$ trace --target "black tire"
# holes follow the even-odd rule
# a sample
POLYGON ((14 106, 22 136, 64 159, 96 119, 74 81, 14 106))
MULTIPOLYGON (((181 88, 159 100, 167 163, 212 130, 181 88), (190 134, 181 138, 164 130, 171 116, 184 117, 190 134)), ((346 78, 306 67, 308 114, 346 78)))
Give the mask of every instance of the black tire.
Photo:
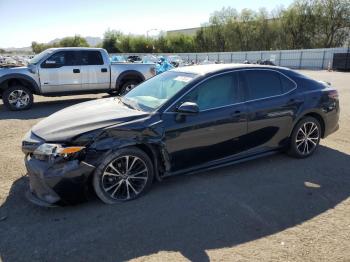
POLYGON ((319 122, 316 118, 312 117, 304 117, 297 123, 293 130, 290 141, 290 145, 289 149, 287 153, 291 156, 297 158, 305 158, 311 156, 316 150, 318 148, 321 137, 322 131, 321 126, 319 122))
POLYGON ((129 147, 127 148, 121 149, 108 155, 96 169, 93 175, 93 187, 97 196, 106 204, 114 204, 135 199, 145 194, 150 188, 152 184, 154 175, 154 170, 152 162, 148 155, 143 151, 135 147, 129 147), (130 174, 126 171, 124 159, 129 155, 130 162, 134 161, 134 163, 129 164, 130 174), (108 174, 117 168, 118 172, 114 172, 113 176, 108 174), (146 168, 148 170, 142 173, 140 172, 146 168), (111 169, 111 164, 115 168, 111 169), (136 157, 139 160, 135 160, 136 157), (125 172, 122 172, 124 168, 125 172), (135 170, 132 173, 131 170, 135 170), (122 196, 125 194, 125 198, 122 196))
POLYGON ((110 96, 117 96, 118 94, 119 93, 115 90, 112 90, 107 92, 110 96))
POLYGON ((2 97, 4 105, 5 105, 9 110, 14 111, 26 110, 32 107, 33 101, 34 100, 32 91, 26 87, 19 85, 15 85, 17 86, 12 86, 6 89, 3 93, 2 97), (14 103, 13 101, 15 100, 18 99, 18 102, 14 103), (16 95, 17 97, 18 98, 14 99, 16 95))
POLYGON ((136 86, 139 84, 139 81, 135 80, 129 80, 125 82, 120 89, 119 95, 124 95, 126 94, 136 86))

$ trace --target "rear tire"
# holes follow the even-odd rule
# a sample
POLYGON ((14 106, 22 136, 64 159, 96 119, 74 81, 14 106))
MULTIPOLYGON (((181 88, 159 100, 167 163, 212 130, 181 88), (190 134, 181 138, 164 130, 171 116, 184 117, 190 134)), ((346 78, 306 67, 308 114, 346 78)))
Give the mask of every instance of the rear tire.
POLYGON ((150 188, 153 182, 154 172, 152 161, 145 152, 135 147, 128 147, 109 154, 97 168, 94 173, 93 178, 93 187, 98 197, 106 204, 114 204, 135 199, 146 193, 150 188))
POLYGON ((120 90, 119 96, 120 95, 124 95, 126 94, 139 84, 139 82, 135 80, 128 80, 130 81, 126 81, 122 86, 120 90))
POLYGON ((107 92, 110 96, 117 96, 118 94, 119 93, 115 90, 112 90, 107 92))
POLYGON ((293 130, 291 137, 290 143, 290 147, 287 153, 291 156, 297 158, 305 158, 311 156, 316 150, 318 148, 321 137, 321 126, 318 120, 312 117, 304 117, 297 123, 293 130))
POLYGON ((33 94, 31 90, 26 87, 19 85, 15 85, 17 86, 12 86, 6 89, 3 93, 2 97, 4 105, 10 110, 13 111, 27 110, 28 109, 32 106, 33 102, 33 94))

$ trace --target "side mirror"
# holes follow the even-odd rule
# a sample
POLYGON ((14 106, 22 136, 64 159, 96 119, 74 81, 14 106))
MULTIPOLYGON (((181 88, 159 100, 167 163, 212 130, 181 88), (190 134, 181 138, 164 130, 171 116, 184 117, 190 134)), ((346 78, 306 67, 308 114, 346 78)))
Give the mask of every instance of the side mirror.
POLYGON ((177 108, 177 112, 183 114, 197 114, 199 112, 199 108, 197 104, 193 102, 184 102, 177 108))

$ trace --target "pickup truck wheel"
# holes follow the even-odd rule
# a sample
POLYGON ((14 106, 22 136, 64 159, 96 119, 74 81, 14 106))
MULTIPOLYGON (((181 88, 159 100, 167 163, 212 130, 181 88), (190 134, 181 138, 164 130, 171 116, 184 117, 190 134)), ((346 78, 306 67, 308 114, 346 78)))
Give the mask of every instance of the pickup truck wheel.
POLYGON ((133 89, 133 88, 139 84, 139 82, 135 80, 132 80, 125 82, 122 86, 120 90, 120 95, 124 95, 126 94, 133 89))
POLYGON ((7 89, 3 92, 3 97, 2 97, 4 104, 9 110, 16 111, 29 109, 32 106, 33 102, 33 94, 31 90, 23 86, 17 85, 18 86, 13 86, 7 89))

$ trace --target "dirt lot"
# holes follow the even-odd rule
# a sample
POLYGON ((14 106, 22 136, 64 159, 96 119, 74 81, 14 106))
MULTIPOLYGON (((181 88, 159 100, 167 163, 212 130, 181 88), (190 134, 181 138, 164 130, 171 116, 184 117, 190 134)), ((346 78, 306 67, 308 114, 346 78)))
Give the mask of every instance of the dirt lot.
POLYGON ((196 175, 175 177, 154 185, 150 193, 138 200, 115 206, 108 206, 95 199, 79 206, 49 209, 37 207, 29 203, 24 197, 27 181, 20 145, 23 135, 39 120, 62 108, 103 95, 56 98, 35 97, 36 103, 31 110, 23 112, 8 112, 0 103, 0 261, 120 261, 124 260, 147 261, 287 261, 350 261, 350 73, 303 71, 316 79, 329 81, 339 89, 341 100, 341 127, 339 131, 321 142, 321 147, 310 159, 297 160, 281 154, 196 175))

